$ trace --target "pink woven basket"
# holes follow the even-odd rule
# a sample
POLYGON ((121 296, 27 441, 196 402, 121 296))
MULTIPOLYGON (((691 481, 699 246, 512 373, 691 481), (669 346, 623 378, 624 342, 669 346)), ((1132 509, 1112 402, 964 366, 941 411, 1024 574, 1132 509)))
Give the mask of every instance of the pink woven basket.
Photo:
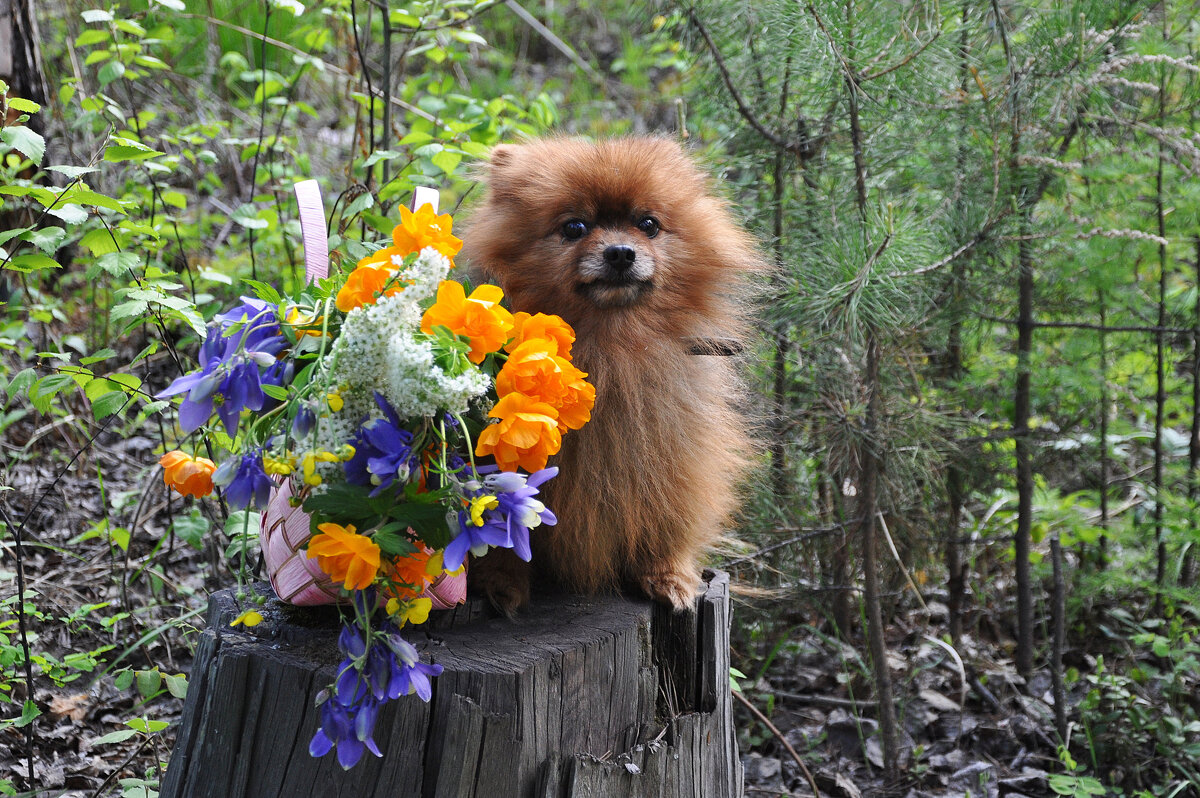
MULTIPOLYGON (((304 548, 311 536, 309 515, 299 507, 290 506, 294 487, 289 479, 279 481, 261 518, 260 536, 266 573, 279 599, 298 606, 324 605, 341 601, 339 589, 307 554, 304 548)), ((328 247, 324 214, 318 184, 311 180, 296 184, 305 251, 307 277, 310 282, 328 275, 328 247)), ((434 609, 448 609, 466 600, 466 577, 464 571, 455 576, 444 575, 433 582, 421 596, 431 599, 434 609)), ((429 202, 437 211, 439 194, 431 189, 417 188, 413 201, 414 210, 429 202)))

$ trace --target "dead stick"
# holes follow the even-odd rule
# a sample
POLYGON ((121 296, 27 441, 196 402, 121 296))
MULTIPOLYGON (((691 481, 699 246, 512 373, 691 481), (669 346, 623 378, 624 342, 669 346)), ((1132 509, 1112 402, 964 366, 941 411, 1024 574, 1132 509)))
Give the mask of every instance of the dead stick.
POLYGON ((816 798, 820 798, 820 794, 813 776, 794 748, 775 725, 738 690, 731 693, 740 701, 775 735, 791 756, 805 776, 816 798))

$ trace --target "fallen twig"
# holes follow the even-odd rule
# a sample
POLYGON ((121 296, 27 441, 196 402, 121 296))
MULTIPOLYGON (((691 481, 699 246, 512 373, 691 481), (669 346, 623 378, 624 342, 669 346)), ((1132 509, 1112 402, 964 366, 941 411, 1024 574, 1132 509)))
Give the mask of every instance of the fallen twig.
POLYGON ((813 776, 797 752, 775 725, 738 690, 731 693, 741 702, 772 732, 788 752, 805 776, 816 798, 820 798, 820 794, 813 776))

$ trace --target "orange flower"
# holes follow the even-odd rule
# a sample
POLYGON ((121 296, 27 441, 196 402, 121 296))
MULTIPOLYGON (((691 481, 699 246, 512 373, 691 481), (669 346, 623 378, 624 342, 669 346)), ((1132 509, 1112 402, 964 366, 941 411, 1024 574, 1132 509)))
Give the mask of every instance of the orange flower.
POLYGON ((544 468, 548 457, 558 452, 561 444, 557 410, 549 404, 537 401, 520 393, 514 392, 503 396, 488 414, 492 417, 500 419, 499 423, 490 425, 481 432, 475 452, 477 456, 493 455, 502 471, 513 471, 520 467, 531 473, 544 468))
POLYGON ((211 494, 213 490, 212 475, 216 468, 215 463, 207 458, 195 458, 179 450, 174 450, 163 455, 158 462, 164 467, 163 479, 165 484, 184 496, 202 497, 211 494))
POLYGON ((434 551, 430 549, 423 549, 402 556, 396 557, 385 566, 388 577, 395 583, 395 590, 389 589, 384 593, 406 599, 419 595, 424 589, 425 585, 433 581, 434 576, 429 573, 429 560, 434 551))
POLYGON ((462 247, 462 241, 452 235, 452 219, 449 214, 437 215, 430 204, 425 203, 415 213, 402 206, 400 210, 401 222, 393 229, 393 241, 396 249, 402 255, 420 251, 431 246, 447 258, 452 259, 462 247))
POLYGON ((336 306, 341 312, 348 312, 355 308, 375 303, 380 296, 391 296, 403 290, 403 285, 396 283, 384 290, 385 286, 393 277, 398 269, 388 260, 372 261, 374 257, 361 260, 358 266, 349 276, 346 283, 339 291, 336 298, 336 306))
POLYGON ((363 589, 374 581, 380 566, 380 548, 370 538, 356 533, 354 525, 341 526, 331 522, 317 526, 321 533, 311 539, 308 546, 308 558, 317 558, 319 567, 335 582, 343 583, 347 590, 363 589))
POLYGON ((558 427, 560 432, 579 428, 590 419, 590 414, 595 398, 595 388, 584 380, 587 374, 574 367, 566 358, 553 354, 557 344, 553 339, 536 338, 528 340, 511 350, 509 358, 496 377, 497 394, 502 397, 514 392, 521 393, 537 401, 546 403, 558 410, 558 427))
POLYGON ((533 315, 522 311, 514 314, 514 326, 512 332, 512 339, 505 347, 506 352, 513 352, 518 346, 532 339, 548 339, 555 344, 557 350, 551 353, 570 360, 572 346, 575 339, 574 329, 559 316, 540 313, 533 315))
POLYGON ((513 315, 497 303, 503 298, 503 291, 495 285, 481 285, 474 290, 470 297, 466 297, 464 287, 456 281, 447 280, 440 283, 435 304, 426 311, 421 322, 421 330, 430 334, 435 326, 445 326, 455 334, 465 336, 470 339, 471 347, 468 357, 475 364, 481 363, 487 354, 498 351, 508 340, 513 324, 513 315))

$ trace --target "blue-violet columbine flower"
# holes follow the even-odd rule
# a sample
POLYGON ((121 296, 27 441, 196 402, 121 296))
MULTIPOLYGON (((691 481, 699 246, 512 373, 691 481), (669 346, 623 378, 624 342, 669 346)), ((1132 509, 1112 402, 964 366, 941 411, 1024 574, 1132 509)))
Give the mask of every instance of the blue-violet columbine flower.
POLYGON ((375 485, 370 495, 375 497, 399 480, 400 484, 406 483, 414 472, 420 468, 420 457, 412 448, 413 434, 402 427, 396 411, 379 392, 374 392, 375 401, 386 417, 372 419, 366 422, 351 441, 355 451, 355 456, 344 464, 347 481, 356 485, 375 485))
POLYGON ((227 486, 223 496, 232 508, 243 509, 252 504, 256 509, 265 510, 268 504, 273 483, 264 468, 261 449, 256 451, 226 460, 213 474, 213 484, 227 486))

